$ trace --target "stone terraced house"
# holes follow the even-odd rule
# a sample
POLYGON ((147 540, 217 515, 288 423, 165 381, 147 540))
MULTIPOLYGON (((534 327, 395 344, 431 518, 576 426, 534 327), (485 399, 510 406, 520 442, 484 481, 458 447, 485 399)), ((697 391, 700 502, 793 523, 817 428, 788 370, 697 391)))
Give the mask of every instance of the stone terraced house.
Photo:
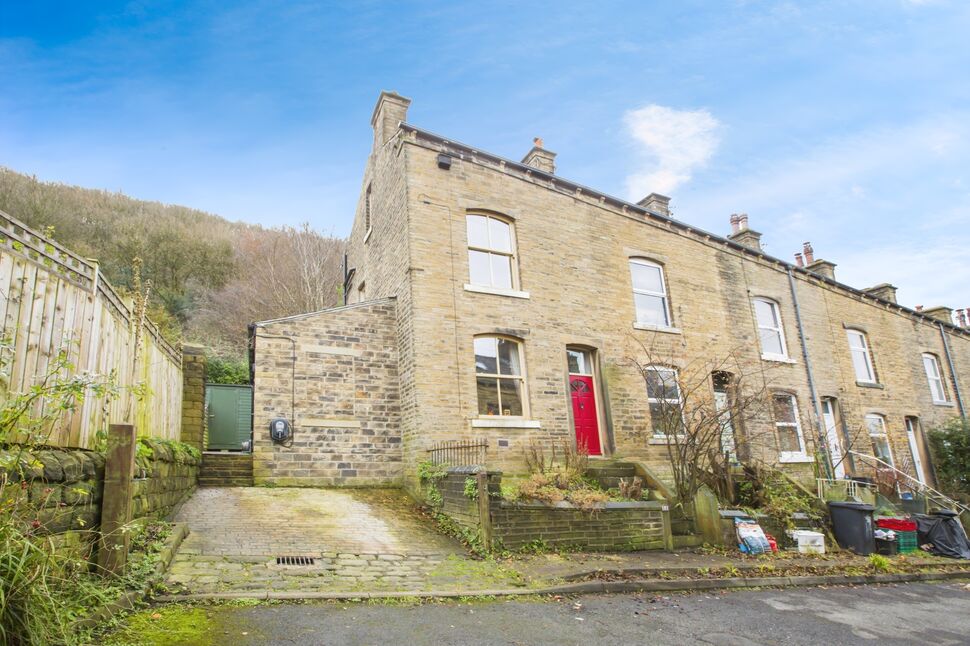
MULTIPOLYGON (((794 265, 766 254, 745 216, 732 216, 733 231, 723 238, 670 218, 667 197, 651 194, 635 205, 556 176, 554 154, 537 144, 517 163, 414 127, 405 121, 410 99, 383 91, 372 114, 373 148, 367 162, 346 260, 345 306, 253 324, 254 474, 256 482, 286 485, 357 485, 413 482, 416 467, 436 441, 463 439, 487 440, 489 466, 520 472, 529 443, 578 443, 595 455, 639 458, 662 476, 669 473, 668 439, 656 413, 661 404, 676 404, 678 371, 713 357, 730 357, 739 372, 766 376, 772 405, 747 419, 731 419, 723 448, 730 450, 731 434, 763 436, 762 456, 806 480, 827 472, 839 477, 861 467, 846 457, 847 448, 879 457, 918 478, 933 481, 924 432, 963 412, 970 388, 970 330, 961 311, 956 325, 948 308, 916 310, 898 305, 891 284, 859 290, 836 281, 833 263, 814 258, 809 246, 794 265), (288 419, 294 433, 287 443, 272 443, 268 426, 274 418, 288 419)), ((730 369, 708 379, 715 401, 731 410, 730 369)))

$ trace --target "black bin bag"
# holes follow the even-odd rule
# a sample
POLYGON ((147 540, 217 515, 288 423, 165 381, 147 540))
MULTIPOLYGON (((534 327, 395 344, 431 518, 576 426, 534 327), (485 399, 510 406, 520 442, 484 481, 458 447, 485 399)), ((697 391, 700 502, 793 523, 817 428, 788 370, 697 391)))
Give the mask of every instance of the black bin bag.
POLYGON ((913 518, 917 524, 919 545, 932 544, 931 553, 952 558, 970 559, 970 546, 966 533, 955 511, 943 510, 931 515, 916 514, 913 518))

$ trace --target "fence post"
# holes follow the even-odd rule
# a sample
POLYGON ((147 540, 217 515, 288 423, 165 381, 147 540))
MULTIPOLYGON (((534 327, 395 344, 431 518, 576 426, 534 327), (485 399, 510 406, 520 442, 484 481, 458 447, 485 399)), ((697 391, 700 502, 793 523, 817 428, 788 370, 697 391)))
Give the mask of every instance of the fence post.
POLYGON ((134 426, 129 424, 113 424, 109 427, 104 475, 104 487, 101 514, 101 537, 99 546, 98 563, 104 574, 121 574, 124 570, 127 560, 131 534, 125 528, 131 522, 132 507, 133 480, 135 467, 135 443, 136 439, 134 426))
POLYGON ((488 484, 489 480, 488 474, 486 470, 481 470, 476 474, 480 525, 480 536, 484 547, 486 551, 491 551, 492 547, 492 526, 490 514, 490 500, 488 484))

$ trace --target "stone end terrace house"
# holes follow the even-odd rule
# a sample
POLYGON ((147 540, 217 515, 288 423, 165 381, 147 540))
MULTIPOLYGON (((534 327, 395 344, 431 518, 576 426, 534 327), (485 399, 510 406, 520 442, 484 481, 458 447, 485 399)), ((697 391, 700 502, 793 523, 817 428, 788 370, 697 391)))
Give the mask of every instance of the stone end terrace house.
MULTIPOLYGON (((933 478, 923 431, 963 413, 961 394, 970 392, 970 329, 954 325, 946 307, 918 312, 898 305, 890 284, 859 291, 834 280, 834 265, 811 254, 793 266, 764 253, 745 216, 732 216, 733 231, 725 239, 669 218, 668 198, 654 193, 634 205, 556 176, 554 155, 538 141, 521 162, 513 162, 417 128, 405 121, 410 99, 383 91, 372 114, 373 147, 366 166, 346 261, 345 307, 259 323, 253 327, 254 417, 254 473, 257 483, 321 485, 413 482, 415 467, 432 444, 441 440, 486 439, 490 466, 522 472, 524 450, 531 443, 584 443, 592 454, 640 458, 662 474, 669 469, 665 436, 650 417, 662 398, 677 399, 677 388, 659 393, 629 361, 642 344, 663 360, 654 376, 665 379, 704 358, 734 356, 738 366, 754 373, 769 367, 772 411, 732 421, 735 433, 769 437, 763 456, 807 481, 820 471, 822 436, 843 454, 847 447, 878 456, 927 481, 933 478), (271 443, 267 424, 275 417, 289 418, 295 431, 290 443, 271 443)), ((726 402, 728 374, 710 379, 710 388, 726 402)), ((852 472, 852 462, 840 459, 836 475, 852 472)))

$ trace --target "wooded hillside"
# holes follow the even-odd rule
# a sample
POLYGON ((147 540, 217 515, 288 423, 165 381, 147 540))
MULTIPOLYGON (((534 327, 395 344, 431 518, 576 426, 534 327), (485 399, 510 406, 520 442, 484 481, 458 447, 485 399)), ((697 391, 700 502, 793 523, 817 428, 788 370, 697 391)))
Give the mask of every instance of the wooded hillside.
POLYGON ((271 228, 230 221, 222 217, 186 207, 133 199, 123 194, 46 182, 0 167, 0 209, 40 231, 52 232, 56 240, 81 256, 97 259, 110 282, 122 292, 132 287, 132 260, 141 258, 143 280, 151 280, 150 316, 174 344, 184 340, 208 345, 211 357, 235 362, 245 359, 247 326, 250 322, 321 309, 338 304, 342 280, 341 261, 346 241, 316 232, 308 226, 271 228))

